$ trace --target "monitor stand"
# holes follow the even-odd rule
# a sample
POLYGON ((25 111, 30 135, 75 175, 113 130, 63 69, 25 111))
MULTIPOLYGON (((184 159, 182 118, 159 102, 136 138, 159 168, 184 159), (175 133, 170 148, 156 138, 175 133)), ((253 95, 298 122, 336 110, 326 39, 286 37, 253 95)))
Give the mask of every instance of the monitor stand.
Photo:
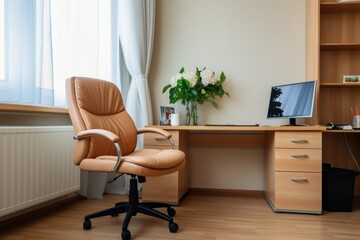
POLYGON ((281 125, 284 126, 306 126, 306 124, 296 124, 296 118, 289 118, 289 124, 287 125, 281 125))

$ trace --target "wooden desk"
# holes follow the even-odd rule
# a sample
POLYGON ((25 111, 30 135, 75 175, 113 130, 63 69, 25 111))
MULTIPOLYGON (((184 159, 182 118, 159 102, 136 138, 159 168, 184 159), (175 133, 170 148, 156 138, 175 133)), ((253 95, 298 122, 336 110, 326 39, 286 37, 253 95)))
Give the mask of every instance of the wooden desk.
MULTIPOLYGON (((322 157, 322 132, 327 128, 314 126, 298 127, 266 127, 214 126, 152 126, 164 129, 172 133, 177 148, 185 152, 189 157, 189 147, 241 148, 265 148, 266 172, 265 196, 274 211, 317 213, 321 213, 322 209, 321 195, 322 157)), ((179 172, 161 177, 147 178, 147 182, 143 186, 143 201, 160 201, 178 204, 181 197, 190 189, 190 174, 189 163, 185 168, 179 172)), ((169 144, 157 135, 145 134, 144 146, 148 148, 168 148, 169 144)))

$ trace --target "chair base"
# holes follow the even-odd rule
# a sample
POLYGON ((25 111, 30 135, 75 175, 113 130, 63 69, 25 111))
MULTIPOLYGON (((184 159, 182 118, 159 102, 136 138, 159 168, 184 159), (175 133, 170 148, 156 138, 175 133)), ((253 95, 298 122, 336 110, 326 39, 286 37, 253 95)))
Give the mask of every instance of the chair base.
POLYGON ((126 213, 123 223, 122 228, 122 239, 127 240, 131 239, 131 234, 129 230, 128 231, 128 226, 131 220, 132 216, 136 216, 137 213, 140 213, 158 218, 167 221, 169 224, 169 232, 175 233, 178 229, 178 225, 173 222, 173 216, 175 216, 176 212, 171 206, 170 204, 163 203, 149 202, 139 203, 139 195, 137 185, 138 179, 137 181, 136 176, 132 175, 130 180, 129 201, 127 202, 119 202, 115 204, 115 207, 110 208, 90 214, 85 216, 83 226, 85 230, 91 229, 91 223, 90 219, 96 218, 104 216, 111 216, 115 217, 122 213, 126 213), (165 208, 166 206, 168 215, 156 210, 154 208, 165 208))

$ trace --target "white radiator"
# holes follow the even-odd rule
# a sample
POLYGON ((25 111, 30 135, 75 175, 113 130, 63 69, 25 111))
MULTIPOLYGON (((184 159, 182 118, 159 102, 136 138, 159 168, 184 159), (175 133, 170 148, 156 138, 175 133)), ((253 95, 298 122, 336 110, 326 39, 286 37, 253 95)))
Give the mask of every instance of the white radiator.
POLYGON ((73 164, 73 131, 72 126, 59 126, 33 127, 0 127, 0 217, 26 208, 79 190, 80 182, 80 172, 78 167, 73 164))

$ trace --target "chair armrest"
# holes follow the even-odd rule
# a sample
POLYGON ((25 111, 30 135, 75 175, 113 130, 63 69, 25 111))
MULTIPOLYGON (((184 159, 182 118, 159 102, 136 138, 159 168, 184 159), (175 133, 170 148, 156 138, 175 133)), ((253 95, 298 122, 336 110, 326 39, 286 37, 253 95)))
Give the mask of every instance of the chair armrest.
POLYGON ((169 132, 165 130, 157 128, 151 127, 147 127, 145 128, 137 129, 138 133, 138 134, 151 133, 157 133, 169 139, 170 138, 172 137, 172 134, 169 132))
POLYGON ((121 150, 120 146, 118 142, 119 141, 119 137, 115 134, 107 130, 101 129, 88 129, 90 130, 85 130, 80 132, 75 136, 74 137, 75 140, 79 140, 95 136, 99 136, 104 137, 108 139, 114 143, 117 153, 117 161, 112 170, 113 173, 115 173, 120 165, 122 160, 121 157, 121 150))
POLYGON ((173 149, 176 149, 175 145, 172 139, 171 140, 172 135, 171 133, 165 130, 157 128, 151 127, 144 127, 146 128, 137 129, 137 133, 139 134, 152 133, 156 133, 161 135, 168 139, 173 149))
POLYGON ((118 142, 119 138, 117 135, 109 131, 102 129, 88 129, 90 130, 86 130, 79 132, 75 137, 74 135, 74 139, 79 140, 81 139, 90 137, 95 136, 102 136, 112 141, 113 142, 118 142))

